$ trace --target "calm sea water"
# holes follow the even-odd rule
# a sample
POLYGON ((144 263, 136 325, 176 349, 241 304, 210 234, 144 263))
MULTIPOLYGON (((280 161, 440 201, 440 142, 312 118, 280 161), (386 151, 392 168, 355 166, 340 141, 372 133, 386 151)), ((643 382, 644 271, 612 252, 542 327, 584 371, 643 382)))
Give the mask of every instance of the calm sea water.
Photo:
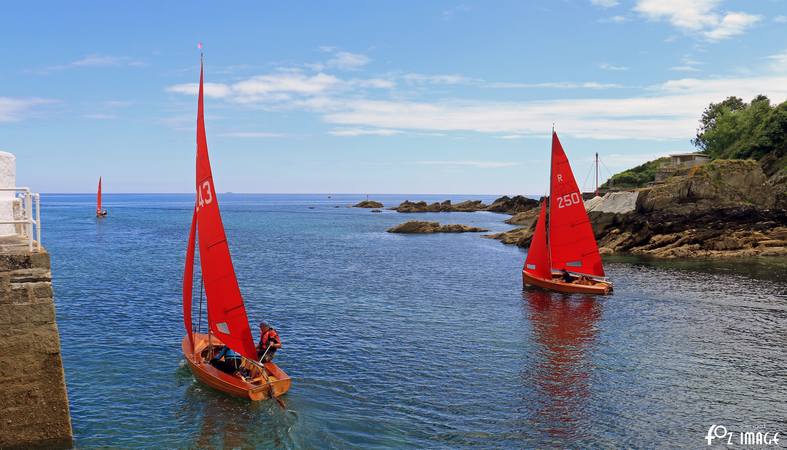
MULTIPOLYGON (((626 447, 703 447, 709 426, 720 423, 730 430, 781 431, 787 443, 787 260, 656 262, 625 258, 606 260, 607 273, 617 282, 614 296, 596 298, 522 290, 520 272, 525 252, 473 234, 408 236, 385 233, 388 227, 414 218, 505 229, 504 216, 490 213, 403 214, 346 208, 363 196, 289 195, 234 195, 221 195, 219 199, 237 273, 252 324, 264 319, 276 325, 285 344, 276 361, 295 379, 282 411, 274 402, 251 403, 228 397, 196 382, 183 361, 180 290, 192 195, 106 195, 107 219, 95 220, 93 195, 43 195, 44 243, 51 253, 58 320, 75 437, 77 447, 220 448, 279 447, 289 448, 626 447)), ((391 207, 405 197, 375 196, 391 207)), ((447 196, 408 196, 412 199, 443 200, 447 196)))

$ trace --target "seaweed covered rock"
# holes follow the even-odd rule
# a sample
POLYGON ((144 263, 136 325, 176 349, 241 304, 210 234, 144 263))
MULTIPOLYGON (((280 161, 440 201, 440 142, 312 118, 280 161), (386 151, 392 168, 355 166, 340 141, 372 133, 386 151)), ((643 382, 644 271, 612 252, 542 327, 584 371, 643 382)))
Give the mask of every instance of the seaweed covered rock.
POLYGON ((391 233, 417 234, 438 233, 451 233, 474 232, 484 232, 488 231, 487 229, 459 224, 450 224, 442 225, 438 222, 418 221, 409 221, 386 230, 391 233))

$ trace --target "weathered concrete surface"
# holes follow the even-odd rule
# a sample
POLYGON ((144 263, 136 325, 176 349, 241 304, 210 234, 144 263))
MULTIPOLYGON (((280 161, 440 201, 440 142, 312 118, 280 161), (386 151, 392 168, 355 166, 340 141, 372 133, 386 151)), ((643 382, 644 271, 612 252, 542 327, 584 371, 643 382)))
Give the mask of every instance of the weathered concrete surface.
POLYGON ((26 448, 32 446, 61 446, 71 444, 72 433, 67 396, 61 358, 59 336, 56 324, 49 256, 43 249, 39 252, 29 252, 26 241, 16 236, 0 238, 0 448, 26 448))

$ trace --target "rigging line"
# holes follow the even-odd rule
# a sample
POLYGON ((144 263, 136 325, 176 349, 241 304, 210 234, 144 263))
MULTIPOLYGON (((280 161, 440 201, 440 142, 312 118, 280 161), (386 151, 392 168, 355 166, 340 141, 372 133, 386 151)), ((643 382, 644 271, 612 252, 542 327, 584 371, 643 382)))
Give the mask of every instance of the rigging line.
POLYGON ((615 175, 607 168, 607 167, 601 159, 599 157, 599 161, 605 169, 609 173, 610 177, 610 178, 615 175))
POLYGON ((204 284, 201 272, 200 274, 200 298, 199 311, 198 332, 202 332, 201 331, 202 311, 203 289, 204 284))
POLYGON ((591 165, 590 169, 587 174, 583 182, 582 187, 583 191, 586 187, 587 181, 592 171, 593 167, 591 165))

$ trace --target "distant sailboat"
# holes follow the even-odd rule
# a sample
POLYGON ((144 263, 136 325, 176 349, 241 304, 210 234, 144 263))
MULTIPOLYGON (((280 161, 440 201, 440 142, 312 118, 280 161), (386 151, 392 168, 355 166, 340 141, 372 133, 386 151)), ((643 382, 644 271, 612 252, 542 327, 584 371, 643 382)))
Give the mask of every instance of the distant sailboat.
POLYGON ((107 211, 102 208, 102 177, 100 177, 98 184, 97 196, 96 217, 103 217, 107 216, 107 211))
POLYGON ((577 293, 608 294, 612 289, 612 284, 606 278, 598 248, 583 201, 568 160, 556 133, 552 133, 552 147, 548 226, 547 224, 547 200, 542 201, 539 217, 523 269, 523 283, 562 292, 577 293))
POLYGON ((234 270, 215 192, 215 188, 208 154, 203 111, 203 71, 201 63, 198 103, 196 175, 197 200, 194 208, 188 241, 183 284, 183 316, 186 335, 182 341, 183 353, 193 373, 201 382, 223 392, 239 397, 255 400, 277 397, 287 392, 291 384, 291 378, 273 362, 257 363, 257 355, 244 304, 234 270), (199 249, 202 278, 206 294, 208 334, 194 332, 191 319, 193 271, 197 235, 199 238, 199 249), (236 373, 228 373, 212 365, 209 361, 225 346, 242 356, 242 361, 236 373))

